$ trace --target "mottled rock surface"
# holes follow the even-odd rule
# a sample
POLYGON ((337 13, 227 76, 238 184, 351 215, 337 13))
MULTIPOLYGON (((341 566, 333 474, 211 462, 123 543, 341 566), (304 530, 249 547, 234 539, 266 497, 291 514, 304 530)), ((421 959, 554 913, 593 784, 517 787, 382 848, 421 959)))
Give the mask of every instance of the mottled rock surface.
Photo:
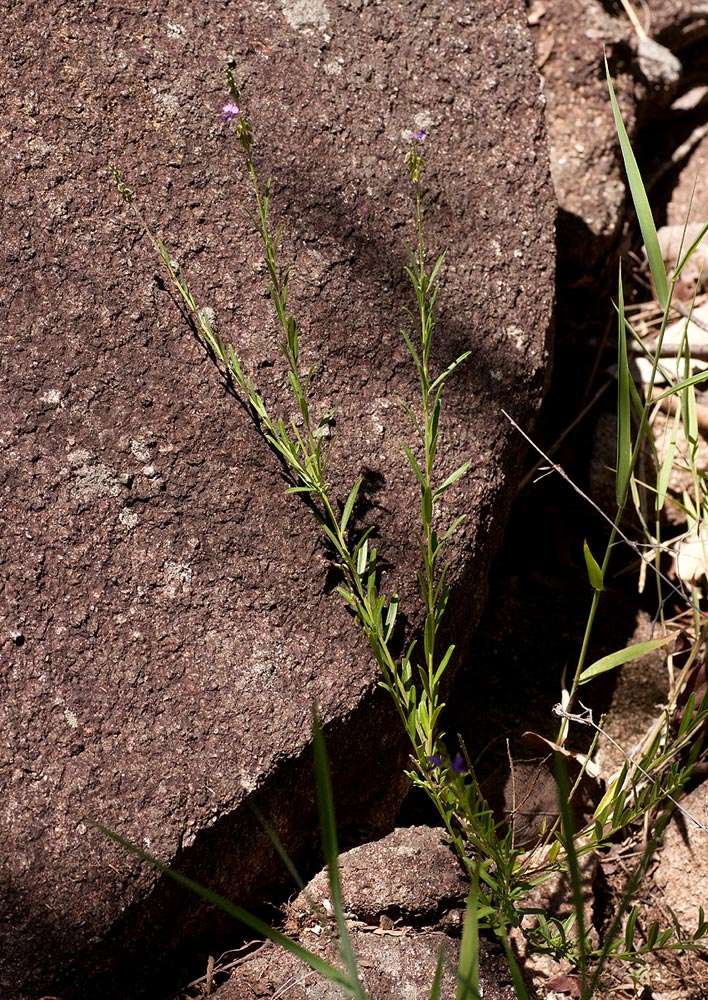
POLYGON ((416 384, 399 335, 408 296, 401 272, 413 234, 402 156, 410 127, 428 129, 431 251, 449 250, 436 359, 442 365, 468 347, 474 359, 449 387, 441 470, 471 457, 473 473, 449 495, 449 512, 470 515, 452 550, 453 613, 463 640, 483 604, 486 571, 516 482, 519 442, 498 412, 503 405, 528 424, 542 396, 553 293, 553 206, 537 75, 521 0, 450 4, 334 2, 95 3, 15 4, 0 25, 3 163, 2 264, 2 615, 0 849, 0 995, 14 997, 139 997, 143 979, 198 933, 208 934, 214 917, 90 827, 83 817, 94 817, 226 894, 247 902, 281 869, 247 808, 254 795, 292 853, 311 842, 315 825, 309 747, 311 705, 318 702, 327 725, 342 829, 357 837, 388 827, 401 795, 401 739, 364 642, 338 600, 318 532, 304 506, 285 496, 279 468, 243 409, 228 394, 156 277, 155 256, 118 205, 107 164, 118 162, 155 225, 278 412, 291 412, 254 232, 247 216, 247 188, 234 137, 219 124, 223 62, 231 58, 247 92, 263 172, 273 177, 276 221, 285 224, 284 258, 294 264, 291 298, 302 319, 305 367, 312 367, 318 404, 338 410, 330 474, 340 493, 363 471, 367 502, 359 516, 378 522, 390 589, 399 589, 412 628, 421 620, 414 596, 417 496, 399 449, 410 428, 398 400, 416 400, 416 384))
MULTIPOLYGON (((384 934, 354 928, 351 933, 352 945, 358 960, 362 982, 371 1000, 428 1000, 441 948, 445 957, 445 967, 442 979, 442 997, 455 996, 456 980, 455 972, 459 951, 459 940, 451 938, 438 931, 410 931, 384 934)), ((268 947, 252 960, 243 964, 229 981, 213 994, 216 1000, 256 1000, 283 996, 290 1000, 342 1000, 347 994, 328 983, 298 960, 283 951, 268 947)), ((502 955, 490 954, 483 944, 481 949, 480 982, 485 1000, 515 1000, 515 993, 505 970, 502 955)), ((331 939, 309 935, 302 941, 306 946, 334 964, 338 963, 337 949, 331 939)))
MULTIPOLYGON (((396 829, 386 837, 350 850, 341 857, 340 864, 343 897, 346 910, 359 920, 369 924, 377 924, 382 914, 393 920, 401 919, 408 923, 434 925, 439 916, 453 907, 464 905, 469 886, 459 862, 448 846, 442 829, 416 826, 396 829)), ((286 926, 296 928, 312 925, 317 919, 312 912, 311 902, 319 905, 330 896, 326 871, 321 871, 287 908, 286 926)))
MULTIPOLYGON (((562 2, 534 1, 528 8, 536 42, 538 66, 543 76, 553 181, 559 205, 559 235, 567 252, 568 260, 585 273, 596 264, 616 239, 624 213, 626 190, 603 69, 603 45, 611 60, 616 47, 626 46, 631 33, 628 21, 617 11, 615 17, 600 0, 569 0, 562 2)), ((629 132, 633 133, 636 122, 635 81, 631 66, 622 63, 617 69, 613 62, 617 93, 629 132)))
MULTIPOLYGON (((605 81, 604 59, 607 55, 623 117, 630 137, 634 140, 643 119, 654 109, 668 103, 678 86, 691 86, 692 73, 706 61, 698 43, 708 35, 708 4, 701 0, 651 0, 635 5, 644 37, 639 37, 621 4, 590 0, 528 0, 528 17, 536 42, 538 66, 543 76, 547 106, 546 119, 551 149, 551 169, 559 206, 559 235, 570 262, 583 273, 601 263, 606 252, 617 243, 625 216, 626 183, 605 81)), ((674 112, 670 125, 677 126, 678 117, 674 112)), ((690 188, 697 171, 692 168, 690 188)))
MULTIPOLYGON (((346 852, 340 858, 344 906, 362 981, 371 1000, 413 1000, 428 997, 441 949, 446 959, 441 995, 452 997, 455 991, 462 909, 468 889, 456 859, 444 842, 443 831, 420 826, 398 829, 383 839, 346 852)), ((218 1000, 238 1000, 285 995, 296 1000, 340 998, 343 994, 282 950, 266 947, 244 962, 215 994, 218 1000)), ((323 870, 287 908, 285 929, 306 947, 341 967, 331 913, 327 875, 323 870)), ((480 989, 486 1000, 515 1000, 503 957, 481 941, 480 989)))

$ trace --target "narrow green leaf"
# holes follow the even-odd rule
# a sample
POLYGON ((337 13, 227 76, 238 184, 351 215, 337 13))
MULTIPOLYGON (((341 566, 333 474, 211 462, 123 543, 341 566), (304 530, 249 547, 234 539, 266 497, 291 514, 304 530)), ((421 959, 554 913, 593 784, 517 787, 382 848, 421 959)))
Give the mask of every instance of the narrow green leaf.
POLYGON ((479 996, 479 963, 480 955, 478 905, 479 895, 479 874, 475 871, 470 892, 467 898, 460 953, 457 980, 456 1000, 477 1000, 479 996))
POLYGON ((431 988, 430 996, 429 1000, 441 1000, 441 994, 442 976, 444 968, 444 952, 441 946, 438 952, 438 955, 435 972, 431 988))
POLYGON ((448 647, 438 666, 433 678, 435 686, 438 684, 456 648, 454 644, 448 645, 448 647))
POLYGON ((356 992, 347 975, 244 909, 191 879, 170 868, 155 857, 113 831, 98 823, 92 823, 95 827, 111 840, 135 856, 148 863, 175 882, 224 912, 247 927, 258 935, 270 940, 304 962, 320 975, 342 988, 351 996, 355 997, 359 1000, 360 994, 356 992))
POLYGON ((348 496, 342 515, 340 525, 342 533, 345 532, 358 496, 359 491, 363 481, 363 477, 359 477, 355 482, 348 496))
POLYGON ((316 711, 313 716, 313 740, 318 808, 323 852, 328 871, 329 890, 339 932, 339 951, 349 974, 352 993, 359 1000, 366 1000, 365 995, 360 983, 357 964, 347 926, 338 863, 338 849, 333 799, 330 772, 321 724, 316 711))
POLYGON ((422 368, 422 364, 418 352, 409 335, 403 328, 400 333, 410 354, 415 366, 419 372, 422 368))
POLYGON ((593 556, 588 545, 587 541, 584 541, 583 550, 589 581, 592 588, 597 591, 602 591, 604 588, 604 581, 602 569, 593 556))
POLYGON ((708 379, 708 370, 705 370, 672 385, 666 390, 653 398, 653 402, 658 402, 670 396, 678 393, 690 386, 700 383, 708 379))
POLYGON ((424 478, 422 470, 411 449, 407 444, 403 444, 403 450, 407 458, 417 480, 422 487, 424 484, 424 478))
POLYGON ((578 680, 582 684, 601 674, 624 664, 638 659, 669 643, 674 638, 671 634, 664 637, 634 644, 606 656, 594 662, 582 672, 578 680))
POLYGON ((468 472, 471 466, 471 461, 468 460, 456 469, 434 492, 434 499, 436 500, 440 497, 453 485, 468 472))
POLYGON ((506 932, 502 930, 500 936, 507 963, 516 995, 518 1000, 530 1000, 520 969, 513 952, 506 932))
POLYGON ((625 947, 628 952, 633 950, 635 930, 639 913, 638 907, 634 906, 630 911, 625 930, 625 940, 624 938, 625 947))
POLYGON ((398 595, 393 595, 388 606, 385 622, 385 638, 387 643, 390 639, 395 626, 399 603, 398 595))
POLYGON ((435 392, 438 387, 444 384, 459 366, 471 356, 472 351, 465 351, 456 359, 439 375, 435 379, 430 386, 430 392, 435 392))
POLYGON ((362 576, 366 569, 368 561, 368 539, 365 539, 358 549, 357 558, 357 571, 360 576, 362 576))
POLYGON ((639 169, 627 134, 616 97, 606 58, 605 65, 607 82, 613 114, 633 203, 640 227, 658 300, 662 309, 666 309, 669 299, 667 276, 651 210, 639 169))
POLYGON ((632 381, 628 360, 623 288, 622 274, 620 261, 618 280, 618 361, 617 422, 616 489, 616 502, 619 509, 625 501, 632 465, 631 416, 630 385, 632 381))
POLYGON ((431 285, 436 281, 438 274, 445 260, 446 253, 441 253, 436 259, 433 267, 428 277, 428 284, 431 285))

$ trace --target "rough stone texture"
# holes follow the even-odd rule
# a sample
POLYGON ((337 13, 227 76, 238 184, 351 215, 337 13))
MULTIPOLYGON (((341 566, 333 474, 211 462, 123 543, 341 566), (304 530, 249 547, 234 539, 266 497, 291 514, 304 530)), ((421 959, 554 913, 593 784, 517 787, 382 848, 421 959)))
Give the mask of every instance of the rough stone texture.
MULTIPOLYGON (((456 979, 454 971, 458 959, 459 942, 437 931, 380 934, 354 928, 351 933, 352 944, 358 959, 362 982, 371 1000, 426 1000, 429 996, 441 947, 447 960, 442 980, 442 996, 454 997, 456 979)), ((257 957, 241 966, 231 979, 213 994, 217 1000, 251 1000, 284 996, 291 1000, 340 1000, 347 994, 323 981, 320 977, 287 953, 269 948, 259 953, 257 957)), ((485 1000, 515 1000, 515 993, 505 974, 501 955, 490 955, 483 946, 480 973, 480 984, 485 1000)), ((310 935, 302 943, 334 964, 338 961, 336 945, 329 938, 325 940, 310 935)))
MULTIPOLYGON (((340 857, 344 904, 363 983, 372 1000, 413 1000, 428 997, 441 947, 447 957, 442 996, 455 995, 455 969, 459 954, 461 910, 467 890, 458 863, 444 843, 442 831, 424 827, 401 828, 384 838, 347 852, 340 857), (454 928, 456 933, 450 937, 439 928, 454 928)), ((300 1000, 343 996, 340 991, 322 982, 321 978, 283 951, 266 948, 244 963, 216 993, 217 1000, 236 1000, 283 995, 300 1000)), ((332 919, 325 910, 331 908, 326 871, 320 872, 287 909, 285 929, 305 946, 336 964, 340 964, 332 919)), ((486 1000, 513 1000, 514 994, 503 959, 483 943, 479 985, 486 1000)))
MULTIPOLYGON (((607 52, 621 109, 630 137, 634 137, 646 110, 666 103, 683 78, 679 58, 690 82, 696 59, 705 61, 699 46, 689 49, 708 35, 708 4, 700 0, 650 0, 634 5, 649 39, 639 39, 620 3, 600 0, 528 0, 528 15, 536 40, 538 66, 542 73, 547 104, 546 120, 551 148, 551 170, 560 208, 559 235, 571 261, 585 270, 594 266, 619 237, 626 203, 626 184, 608 98, 602 54, 607 52), (667 72, 672 78, 667 86, 667 72)), ((675 114, 670 124, 677 126, 675 114)))
POLYGON ((53 991, 63 998, 140 995, 139 980, 216 919, 90 827, 83 816, 94 817, 229 896, 250 900, 280 868, 246 807, 254 794, 291 852, 310 842, 315 825, 308 749, 311 704, 318 702, 327 725, 342 827, 355 837, 386 827, 401 795, 399 734, 364 643, 337 598, 319 535, 303 505, 284 495, 279 467, 240 406, 231 398, 156 279, 155 256, 117 204, 106 165, 116 160, 187 274, 280 413, 291 411, 247 204, 247 190, 234 136, 218 124, 223 62, 231 57, 245 86, 259 142, 257 157, 274 182, 276 220, 285 223, 284 258, 294 263, 291 297, 302 317, 305 365, 314 367, 316 397, 339 413, 330 473, 339 492, 362 470, 368 478, 362 515, 379 523, 390 589, 399 589, 413 627, 421 620, 413 597, 417 498, 399 451, 409 426, 397 399, 415 400, 415 382, 398 333, 408 299, 401 272, 412 234, 402 139, 411 126, 429 129, 432 252, 450 247, 437 353, 441 365, 469 347, 474 360, 449 388, 441 469, 472 457, 473 473, 450 494, 449 510, 471 515, 452 550, 453 616, 466 634, 483 602, 485 573, 514 487, 519 442, 498 412, 504 405, 527 424, 542 396, 553 291, 553 206, 533 49, 519 0, 445 4, 333 2, 94 3, 16 3, 0 25, 3 163, 2 488, 3 531, 2 773, 0 994, 17 998, 53 991))
MULTIPOLYGON (((408 923, 434 925, 440 914, 455 905, 463 905, 469 888, 460 864, 446 843, 443 829, 416 826, 397 829, 382 839, 348 851, 341 858, 342 893, 346 910, 356 918, 369 924, 376 924, 383 913, 391 919, 401 918, 408 923)), ((315 922, 311 903, 322 905, 322 901, 329 898, 327 871, 322 871, 312 880, 306 889, 288 906, 286 925, 298 929, 315 922)))
POLYGON ((705 38, 708 34, 708 4, 703 0, 648 0, 640 16, 646 30, 664 44, 674 49, 681 49, 705 38))
MULTIPOLYGON (((455 970, 459 952, 459 941, 435 931, 383 934, 354 928, 351 933, 352 943, 359 965, 362 982, 371 1000, 428 1000, 440 949, 444 950, 446 965, 442 980, 442 997, 453 997, 455 992, 455 970)), ((291 1000, 341 1000, 347 994, 325 982, 316 974, 286 952, 268 948, 240 967, 230 980, 213 994, 216 1000, 251 1000, 281 996, 291 1000)), ((515 1000, 515 992, 504 969, 503 957, 491 953, 483 946, 480 970, 480 986, 485 1000, 515 1000)), ((306 946, 335 964, 338 960, 336 945, 331 940, 309 935, 302 941, 306 946)))
POLYGON ((700 829, 680 812, 675 816, 666 832, 654 878, 655 883, 661 893, 661 902, 673 910, 687 931, 696 930, 699 906, 708 911, 708 832, 708 783, 704 782, 681 800, 681 805, 704 826, 700 829))
MULTIPOLYGON (((547 101, 546 120, 551 148, 551 171, 560 209, 559 236, 567 250, 569 260, 586 271, 591 268, 617 237, 623 217, 626 192, 602 62, 604 45, 613 62, 613 51, 627 45, 630 32, 628 22, 618 12, 615 17, 600 0, 566 0, 551 3, 539 0, 528 7, 536 41, 538 65, 544 80, 544 93, 547 101)), ((635 80, 630 68, 623 65, 613 66, 616 89, 628 129, 632 135, 636 119, 635 80)))

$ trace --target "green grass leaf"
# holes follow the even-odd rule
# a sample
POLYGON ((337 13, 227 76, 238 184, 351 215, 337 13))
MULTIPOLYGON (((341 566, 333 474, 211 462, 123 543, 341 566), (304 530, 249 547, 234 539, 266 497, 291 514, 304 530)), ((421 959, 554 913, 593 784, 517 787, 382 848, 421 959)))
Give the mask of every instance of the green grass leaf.
POLYGON ((708 231, 708 222, 701 229, 697 237, 690 246, 679 263, 673 277, 676 281, 708 231))
POLYGON ((708 379, 708 370, 705 370, 670 386, 668 389, 653 398, 654 403, 662 400, 672 395, 675 395, 687 388, 702 382, 708 379))
POLYGON ((657 236, 656 229, 648 199, 641 176, 620 111, 606 59, 605 66, 607 82, 614 119, 631 194, 642 235, 658 300, 663 310, 669 302, 669 292, 666 271, 657 236))
POLYGON ((328 872, 329 890, 339 933, 339 951, 348 972, 352 994, 359 1000, 366 1000, 366 996, 360 983, 357 963, 353 950, 346 922, 338 863, 338 848, 331 780, 323 733, 319 716, 314 712, 313 723, 313 739, 318 809, 323 852, 328 872))
POLYGON ((584 541, 583 550, 589 581, 592 588, 597 591, 602 591, 604 588, 604 581, 602 569, 593 556, 586 541, 584 541))
POLYGON ((341 517, 340 525, 341 533, 345 532, 357 499, 359 491, 363 481, 361 476, 355 482, 349 494, 341 517))
POLYGON ((628 360, 622 274, 620 262, 618 280, 618 299, 617 303, 618 319, 618 366, 617 425, 616 486, 616 502, 619 509, 625 501, 632 467, 631 415, 630 387, 632 380, 628 360))
POLYGON ((445 480, 434 492, 433 497, 435 502, 453 485, 468 472, 471 466, 471 461, 467 460, 460 466, 449 476, 445 480))
POLYGON ((622 665, 638 659, 673 641, 674 635, 669 635, 664 637, 634 644, 606 656, 594 662, 581 673, 578 679, 579 684, 583 684, 603 673, 622 665))
POLYGON ((479 875, 475 872, 470 892, 467 898, 457 978, 458 982, 456 993, 456 1000, 476 1000, 480 997, 479 988, 479 958, 480 954, 478 906, 479 894, 479 875))
POLYGON ((332 983, 344 989, 347 994, 357 1000, 365 1000, 352 983, 346 973, 338 969, 239 906, 177 871, 172 869, 138 846, 113 831, 98 823, 91 823, 103 834, 130 853, 151 865, 175 882, 224 912, 247 927, 256 934, 268 939, 308 965, 311 969, 332 983))
POLYGON ((435 972, 431 988, 430 996, 429 1000, 441 1000, 441 996, 442 976, 444 968, 444 953, 442 948, 439 949, 435 972))
POLYGON ((520 969, 513 952, 507 933, 503 929, 500 933, 500 938, 516 994, 518 1000, 530 1000, 520 969))

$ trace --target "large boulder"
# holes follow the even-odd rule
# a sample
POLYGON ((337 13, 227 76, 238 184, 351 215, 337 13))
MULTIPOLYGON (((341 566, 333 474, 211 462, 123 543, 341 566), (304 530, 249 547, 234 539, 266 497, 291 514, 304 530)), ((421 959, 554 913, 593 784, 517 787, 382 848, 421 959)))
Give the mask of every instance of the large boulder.
POLYGON ((281 868, 248 807, 254 799, 295 855, 311 840, 315 826, 310 748, 311 706, 317 703, 325 720, 343 834, 352 840, 389 827, 401 797, 404 743, 366 645, 339 599, 321 537, 305 506, 285 494, 281 470, 245 411, 229 394, 158 278, 155 257, 110 187, 109 163, 117 162, 192 283, 278 413, 292 412, 251 219, 248 188, 234 135, 219 123, 224 63, 230 59, 245 87, 263 173, 272 176, 276 221, 285 224, 283 256, 294 265, 290 299, 302 318, 304 355, 320 405, 338 411, 329 472, 339 493, 361 472, 367 479, 362 516, 377 522, 389 591, 400 591, 411 631, 422 620, 414 592, 418 548, 416 488, 401 456, 401 442, 412 434, 400 400, 415 402, 416 382, 399 335, 410 295, 401 273, 412 234, 410 195, 402 158, 410 128, 428 129, 431 253, 449 248, 436 354, 440 366, 467 348, 474 356, 446 394, 441 469, 472 458, 472 473, 449 496, 449 513, 469 515, 451 551, 451 626, 463 644, 481 609, 486 572, 518 478, 519 440, 499 410, 528 425, 543 395, 554 280, 554 212, 537 75, 521 0, 384 4, 347 0, 182 4, 152 0, 137 3, 16 4, 0 24, 4 68, 3 163, 2 489, 3 589, 0 994, 18 1000, 51 991, 64 998, 140 996, 147 977, 213 930, 216 916, 103 837, 88 821, 100 821, 225 894, 248 902, 281 868))

